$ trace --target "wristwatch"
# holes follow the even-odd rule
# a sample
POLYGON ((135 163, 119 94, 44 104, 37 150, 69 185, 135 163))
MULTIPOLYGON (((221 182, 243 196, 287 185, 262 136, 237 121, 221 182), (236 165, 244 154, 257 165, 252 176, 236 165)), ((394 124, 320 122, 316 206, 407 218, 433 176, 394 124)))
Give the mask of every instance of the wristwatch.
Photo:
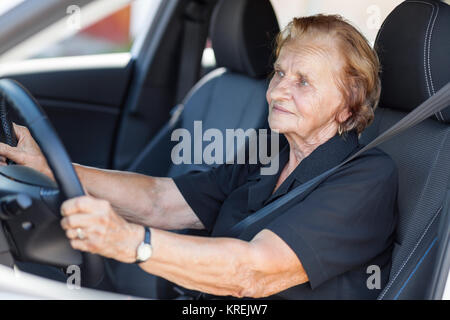
POLYGON ((146 261, 151 257, 152 253, 152 247, 150 243, 151 237, 150 228, 148 227, 144 227, 145 231, 145 235, 144 240, 145 241, 141 242, 136 251, 136 259, 135 263, 141 263, 146 261))

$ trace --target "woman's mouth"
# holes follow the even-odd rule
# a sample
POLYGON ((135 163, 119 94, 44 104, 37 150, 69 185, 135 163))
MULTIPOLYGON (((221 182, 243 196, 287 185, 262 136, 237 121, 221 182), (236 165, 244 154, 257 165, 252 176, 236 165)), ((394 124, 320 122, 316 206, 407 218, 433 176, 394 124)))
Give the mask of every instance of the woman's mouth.
POLYGON ((280 113, 289 114, 293 114, 293 113, 282 107, 280 105, 274 104, 272 108, 272 110, 280 113))

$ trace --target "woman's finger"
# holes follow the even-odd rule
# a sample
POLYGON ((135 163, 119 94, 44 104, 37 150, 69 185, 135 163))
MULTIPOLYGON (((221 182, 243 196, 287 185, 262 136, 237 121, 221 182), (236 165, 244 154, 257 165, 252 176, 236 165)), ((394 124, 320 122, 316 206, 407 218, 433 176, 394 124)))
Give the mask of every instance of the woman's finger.
POLYGON ((77 239, 78 237, 77 229, 67 229, 66 232, 66 236, 67 238, 72 240, 73 239, 77 239))
POLYGON ((29 133, 29 132, 28 128, 24 126, 18 125, 17 124, 13 122, 13 127, 17 140, 18 140, 22 139, 25 135, 29 133))
POLYGON ((7 144, 0 142, 0 156, 1 156, 6 159, 12 160, 14 162, 18 164, 24 164, 26 157, 24 153, 18 150, 18 149, 19 148, 10 146, 7 144))
POLYGON ((0 156, 14 161, 17 162, 18 157, 18 153, 17 149, 8 145, 4 143, 0 142, 0 156))
POLYGON ((73 249, 74 249, 87 252, 89 251, 89 246, 87 241, 76 239, 74 239, 70 241, 70 243, 73 249))
POLYGON ((72 198, 65 201, 61 206, 61 213, 63 216, 67 216, 79 213, 80 212, 93 212, 99 209, 98 204, 99 200, 88 196, 82 196, 80 197, 72 198))
POLYGON ((86 228, 97 223, 95 216, 91 214, 87 213, 80 213, 80 214, 68 216, 63 218, 61 221, 61 227, 65 230, 80 228, 86 228))

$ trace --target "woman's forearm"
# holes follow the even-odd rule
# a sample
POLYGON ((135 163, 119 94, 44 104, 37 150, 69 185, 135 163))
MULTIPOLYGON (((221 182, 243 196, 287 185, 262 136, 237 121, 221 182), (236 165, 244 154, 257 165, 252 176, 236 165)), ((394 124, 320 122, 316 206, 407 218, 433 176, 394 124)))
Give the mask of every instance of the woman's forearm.
POLYGON ((146 262, 139 265, 144 270, 178 284, 186 288, 223 296, 251 296, 250 290, 255 288, 253 281, 254 277, 252 268, 252 252, 250 243, 236 239, 226 238, 212 238, 188 236, 160 230, 152 229, 152 236, 153 256, 146 262))
POLYGON ((84 188, 86 189, 87 193, 97 198, 108 200, 113 206, 119 214, 124 215, 130 220, 142 223, 148 215, 147 209, 148 197, 145 193, 151 187, 152 179, 144 179, 137 174, 96 168, 74 164, 74 167, 84 188))
MULTIPOLYGON (((152 229, 151 238, 153 253, 150 259, 139 265, 143 270, 171 281, 186 288, 196 290, 215 295, 227 296, 261 298, 277 293, 290 287, 309 281, 301 263, 293 251, 275 234, 268 230, 264 230, 259 233, 249 242, 237 239, 229 238, 200 237, 183 235, 156 229, 152 229)), ((135 243, 142 239, 142 233, 135 243)))
POLYGON ((73 164, 83 186, 89 194, 97 198, 108 200, 118 213, 129 221, 140 224, 152 226, 157 228, 166 229, 202 228, 203 226, 190 208, 173 182, 171 178, 160 178, 147 176, 136 173, 112 170, 101 169, 75 164, 73 164))

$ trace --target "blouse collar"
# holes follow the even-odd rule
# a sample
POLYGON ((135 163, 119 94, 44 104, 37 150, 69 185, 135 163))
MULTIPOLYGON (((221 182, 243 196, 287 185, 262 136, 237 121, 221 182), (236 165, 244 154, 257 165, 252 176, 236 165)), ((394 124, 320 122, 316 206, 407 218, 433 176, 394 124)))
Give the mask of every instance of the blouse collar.
MULTIPOLYGON (((249 192, 249 205, 250 209, 255 210, 259 209, 262 205, 267 205, 268 203, 290 191, 295 180, 297 185, 304 183, 337 165, 343 161, 349 156, 358 150, 360 146, 356 130, 353 130, 341 136, 337 134, 333 137, 315 149, 312 153, 302 160, 294 170, 278 188, 275 193, 271 194, 282 171, 289 159, 289 145, 286 145, 278 154, 279 167, 278 172, 274 175, 257 175, 258 183, 250 187, 249 192)), ((269 162, 266 167, 271 166, 269 162)))

